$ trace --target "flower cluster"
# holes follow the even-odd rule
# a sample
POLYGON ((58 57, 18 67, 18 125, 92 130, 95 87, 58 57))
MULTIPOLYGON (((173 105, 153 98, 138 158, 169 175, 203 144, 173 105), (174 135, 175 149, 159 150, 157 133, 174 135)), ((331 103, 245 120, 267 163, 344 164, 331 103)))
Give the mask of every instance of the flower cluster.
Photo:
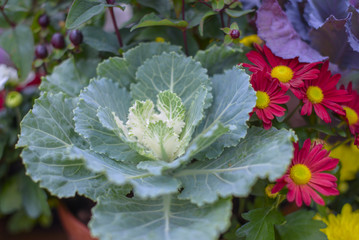
MULTIPOLYGON (((329 109, 340 115, 344 116, 350 114, 354 111, 348 110, 349 106, 344 105, 352 101, 352 96, 344 89, 337 90, 336 86, 340 78, 339 73, 332 76, 328 68, 329 62, 303 63, 299 63, 298 58, 290 59, 285 59, 275 56, 266 45, 262 47, 255 45, 256 51, 252 51, 247 54, 248 59, 253 63, 251 64, 244 63, 243 66, 248 68, 253 74, 251 80, 254 90, 257 90, 257 103, 252 113, 256 113, 259 119, 263 121, 264 128, 267 129, 271 127, 274 116, 280 117, 284 115, 285 109, 277 104, 286 104, 289 100, 289 96, 284 95, 289 89, 303 104, 301 111, 301 115, 311 115, 313 108, 318 117, 327 123, 332 121, 326 109, 329 109)), ((350 123, 358 122, 354 115, 350 123)))

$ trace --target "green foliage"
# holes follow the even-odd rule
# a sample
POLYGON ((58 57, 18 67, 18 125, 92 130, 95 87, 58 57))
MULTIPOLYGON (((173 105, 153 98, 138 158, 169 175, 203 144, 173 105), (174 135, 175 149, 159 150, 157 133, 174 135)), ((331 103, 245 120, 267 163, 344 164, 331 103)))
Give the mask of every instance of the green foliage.
POLYGON ((0 36, 0 46, 8 52, 12 60, 16 66, 19 70, 19 76, 21 81, 24 81, 28 76, 32 68, 32 61, 34 57, 34 42, 32 33, 29 27, 22 25, 20 25, 15 28, 11 28, 3 32, 0 36))
POLYGON ((285 217, 286 221, 285 224, 279 225, 275 225, 281 240, 289 239, 296 240, 323 240, 327 239, 324 233, 319 230, 326 227, 326 224, 321 221, 315 220, 313 218, 316 212, 311 211, 301 210, 290 214, 285 217), (297 230, 300 229, 300 231, 297 230))
POLYGON ((277 209, 270 207, 272 208, 258 208, 250 211, 242 215, 244 219, 248 220, 249 222, 242 226, 237 230, 237 234, 240 238, 246 236, 246 239, 251 240, 276 240, 275 235, 274 226, 285 223, 285 219, 281 213, 277 209))
POLYGON ((181 29, 185 29, 187 26, 188 24, 189 23, 183 20, 166 19, 162 19, 154 14, 155 13, 150 13, 152 14, 145 15, 138 24, 132 27, 131 30, 132 31, 136 29, 145 27, 162 26, 175 27, 181 29))
POLYGON ((67 17, 66 20, 66 28, 70 29, 74 29, 85 23, 85 22, 104 11, 105 3, 105 1, 101 1, 81 0, 74 0, 67 17))

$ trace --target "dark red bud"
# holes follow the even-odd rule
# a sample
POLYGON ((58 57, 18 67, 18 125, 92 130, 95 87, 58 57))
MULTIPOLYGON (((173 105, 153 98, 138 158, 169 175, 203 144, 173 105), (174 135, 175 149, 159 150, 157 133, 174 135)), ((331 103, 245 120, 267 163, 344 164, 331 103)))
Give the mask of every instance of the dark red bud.
POLYGON ((41 15, 38 19, 38 21, 39 25, 43 28, 46 28, 49 24, 50 23, 50 19, 48 15, 46 14, 41 15))
POLYGON ((240 37, 240 33, 239 30, 235 29, 233 29, 230 31, 230 35, 232 39, 238 39, 240 37))
POLYGON ((65 40, 62 34, 60 33, 56 33, 52 36, 51 43, 52 44, 54 48, 61 49, 63 49, 65 46, 65 40))
POLYGON ((40 59, 44 59, 48 56, 48 52, 46 46, 42 45, 38 45, 35 50, 35 53, 36 57, 40 59))
POLYGON ((83 35, 81 31, 76 29, 77 30, 72 30, 69 35, 69 38, 72 43, 76 46, 80 45, 83 41, 83 35))

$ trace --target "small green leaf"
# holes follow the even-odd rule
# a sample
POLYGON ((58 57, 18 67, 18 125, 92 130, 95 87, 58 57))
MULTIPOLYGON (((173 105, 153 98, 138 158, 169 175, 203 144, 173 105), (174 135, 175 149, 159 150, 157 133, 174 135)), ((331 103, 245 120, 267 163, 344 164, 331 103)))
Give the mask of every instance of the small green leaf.
MULTIPOLYGON (((242 214, 243 218, 249 221, 249 222, 242 226, 237 230, 237 234, 240 238, 246 236, 246 239, 255 240, 275 240, 274 225, 282 224, 285 220, 282 214, 275 208, 259 208, 250 211, 246 213, 242 214)), ((287 239, 292 239, 291 237, 287 239)))
POLYGON ((35 219, 39 217, 43 214, 50 214, 50 210, 49 206, 47 202, 47 196, 44 190, 40 188, 39 188, 38 184, 34 183, 28 176, 22 175, 21 178, 21 190, 23 206, 25 211, 28 216, 35 219))
POLYGON ((212 0, 212 6, 213 10, 221 10, 224 6, 224 0, 212 0))
POLYGON ((311 211, 301 210, 290 214, 285 217, 286 223, 282 225, 277 225, 276 228, 282 240, 288 239, 295 240, 325 240, 327 239, 324 233, 319 230, 326 227, 325 223, 321 221, 315 220, 313 218, 316 212, 311 211))
POLYGON ((140 20, 140 22, 139 23, 131 28, 131 32, 132 31, 136 29, 144 27, 163 26, 175 27, 181 29, 185 29, 187 26, 188 24, 189 23, 183 20, 166 19, 162 19, 157 16, 153 13, 151 13, 146 15, 140 20))
POLYGON ((74 1, 69 11, 68 15, 66 19, 66 28, 70 29, 74 29, 77 28, 84 23, 89 20, 93 17, 103 12, 105 7, 105 3, 101 1, 81 0, 74 0, 74 1))
POLYGON ((229 225, 229 218, 231 214, 231 199, 226 199, 220 200, 213 204, 199 207, 187 201, 179 200, 174 196, 165 196, 156 199, 142 200, 135 197, 129 198, 114 193, 110 195, 101 197, 97 205, 93 210, 93 217, 90 223, 90 227, 93 235, 103 240, 118 240, 122 239, 143 240, 177 240, 190 239, 205 240, 216 240, 219 236, 229 225))
POLYGON ((239 30, 238 24, 235 22, 233 22, 230 27, 230 29, 234 29, 239 30))
POLYGON ((245 15, 255 11, 254 9, 240 11, 227 8, 226 10, 225 8, 226 15, 227 13, 230 17, 234 18, 238 18, 245 15))
POLYGON ((21 81, 24 81, 28 76, 32 68, 32 63, 34 59, 34 41, 32 32, 30 28, 23 24, 19 24, 16 28, 11 28, 1 33, 0 38, 0 46, 9 54, 11 59, 19 70, 19 76, 21 81))
POLYGON ((208 74, 211 76, 215 74, 219 74, 224 72, 224 70, 229 69, 241 62, 246 58, 245 53, 242 49, 229 47, 229 46, 220 45, 220 46, 216 45, 212 45, 209 49, 203 50, 198 51, 194 58, 201 63, 204 68, 208 69, 208 74))
POLYGON ((218 14, 217 12, 212 11, 208 11, 202 18, 200 22, 199 31, 201 36, 203 36, 203 31, 205 20, 211 16, 218 14))
POLYGON ((20 189, 20 183, 18 175, 16 175, 8 179, 3 183, 1 184, 0 195, 0 213, 5 214, 9 214, 20 209, 22 206, 22 201, 20 189))

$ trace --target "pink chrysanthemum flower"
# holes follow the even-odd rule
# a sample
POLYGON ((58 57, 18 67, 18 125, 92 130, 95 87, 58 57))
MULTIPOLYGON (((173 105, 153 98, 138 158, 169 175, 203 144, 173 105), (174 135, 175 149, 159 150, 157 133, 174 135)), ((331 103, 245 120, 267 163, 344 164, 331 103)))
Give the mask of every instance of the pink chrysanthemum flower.
MULTIPOLYGON (((359 133, 359 97, 358 93, 354 90, 352 88, 352 84, 351 81, 348 85, 347 90, 348 94, 351 96, 351 100, 346 102, 342 102, 342 106, 345 112, 345 118, 348 124, 350 131, 353 135, 355 135, 359 133)), ((345 90, 345 87, 343 85, 339 88, 342 90, 345 90)))
POLYGON ((269 81, 266 77, 264 72, 260 71, 252 74, 251 79, 251 83, 253 87, 256 92, 257 99, 256 101, 256 105, 250 115, 252 115, 254 111, 260 119, 263 121, 263 128, 267 129, 271 128, 274 116, 280 117, 284 115, 286 109, 277 104, 284 104, 288 102, 290 97, 285 95, 285 91, 280 89, 277 81, 269 81))
POLYGON ((304 143, 303 147, 300 151, 299 148, 298 143, 294 143, 294 156, 290 165, 286 173, 282 177, 278 179, 276 185, 272 188, 272 193, 279 192, 286 185, 288 189, 287 200, 292 203, 295 200, 297 206, 301 207, 303 202, 309 206, 312 198, 317 203, 321 205, 326 204, 320 195, 316 192, 318 192, 326 196, 337 195, 339 194, 336 183, 337 179, 334 175, 322 172, 332 170, 338 165, 339 160, 329 157, 330 152, 324 149, 322 144, 313 143, 313 146, 308 138, 304 143))
POLYGON ((301 95, 300 99, 302 99, 304 104, 301 110, 301 115, 311 115, 313 106, 316 113, 323 121, 327 123, 331 122, 331 119, 326 109, 325 108, 331 109, 336 113, 340 115, 345 115, 345 112, 340 103, 342 103, 350 101, 352 97, 348 95, 346 90, 337 90, 336 86, 341 77, 339 73, 332 76, 330 71, 328 71, 329 62, 328 61, 323 64, 320 73, 317 79, 306 81, 303 88, 301 88, 301 95))
POLYGON ((275 56, 265 44, 262 49, 259 45, 255 44, 257 51, 251 51, 245 56, 255 65, 243 63, 243 67, 248 67, 250 71, 254 73, 258 71, 262 71, 266 70, 266 74, 272 78, 278 80, 282 89, 286 92, 289 88, 297 97, 300 95, 299 88, 303 86, 304 84, 303 80, 311 80, 317 78, 319 70, 314 67, 320 63, 299 63, 298 58, 290 59, 285 59, 275 56))

